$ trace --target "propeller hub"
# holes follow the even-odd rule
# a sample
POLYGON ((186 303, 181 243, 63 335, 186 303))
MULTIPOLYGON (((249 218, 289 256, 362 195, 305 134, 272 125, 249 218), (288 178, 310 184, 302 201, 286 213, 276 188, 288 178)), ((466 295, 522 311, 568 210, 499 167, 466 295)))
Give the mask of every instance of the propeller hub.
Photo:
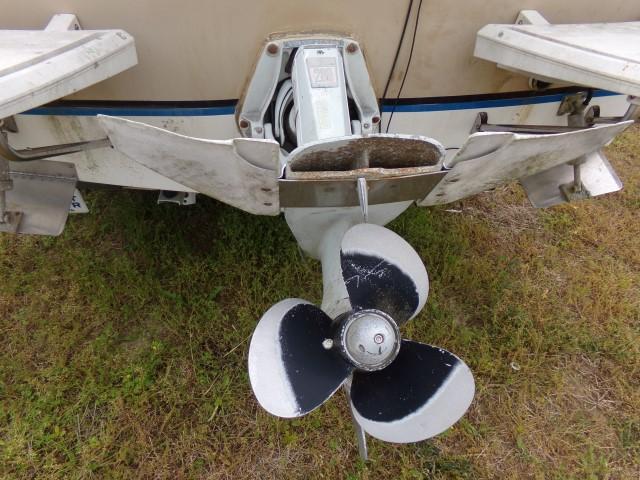
POLYGON ((356 368, 367 371, 381 370, 390 364, 398 354, 400 347, 400 336, 397 324, 390 316, 381 311, 373 309, 357 311, 349 315, 342 321, 339 329, 337 342, 340 347, 342 353, 356 368))

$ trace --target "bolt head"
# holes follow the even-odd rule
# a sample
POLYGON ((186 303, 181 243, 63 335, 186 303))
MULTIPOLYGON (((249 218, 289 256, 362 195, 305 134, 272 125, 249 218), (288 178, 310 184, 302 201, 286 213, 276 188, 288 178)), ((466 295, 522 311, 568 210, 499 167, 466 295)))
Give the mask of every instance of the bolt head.
POLYGON ((372 123, 374 124, 378 124, 380 122, 380 118, 379 116, 376 116, 372 117, 372 123))
POLYGON ((279 46, 275 43, 271 43, 269 44, 268 44, 266 49, 268 54, 271 55, 276 55, 279 51, 279 46))
POLYGON ((249 127, 249 123, 246 119, 242 119, 239 121, 239 125, 241 129, 245 129, 249 127))
POLYGON ((357 52, 358 50, 358 45, 355 43, 349 43, 346 48, 346 51, 351 54, 353 54, 357 52))

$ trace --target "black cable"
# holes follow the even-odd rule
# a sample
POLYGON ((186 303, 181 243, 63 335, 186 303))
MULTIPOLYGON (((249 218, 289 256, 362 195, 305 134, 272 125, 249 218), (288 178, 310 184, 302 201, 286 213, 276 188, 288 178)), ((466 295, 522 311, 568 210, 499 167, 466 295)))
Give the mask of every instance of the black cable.
POLYGON ((413 4, 413 0, 410 0, 409 4, 405 18, 403 27, 392 65, 389 74, 382 96, 382 103, 385 100, 392 78, 399 56, 408 24, 411 14, 413 4))
POLYGON ((410 67, 415 44, 419 23, 421 7, 423 2, 420 0, 418 6, 414 28, 413 36, 411 46, 407 63, 402 82, 398 91, 396 99, 392 109, 386 129, 385 133, 388 133, 390 125, 401 95, 407 76, 410 67))

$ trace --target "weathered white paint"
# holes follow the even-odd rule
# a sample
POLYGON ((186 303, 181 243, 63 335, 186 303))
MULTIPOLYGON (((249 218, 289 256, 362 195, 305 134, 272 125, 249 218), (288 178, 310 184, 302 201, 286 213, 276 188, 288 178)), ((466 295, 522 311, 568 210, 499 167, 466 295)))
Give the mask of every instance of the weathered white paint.
POLYGON ((540 79, 599 88, 631 95, 640 95, 640 22, 545 25, 544 24, 522 25, 489 24, 478 31, 474 56, 497 63, 502 67, 540 79))
POLYGON ((71 94, 115 75, 133 66, 138 62, 133 37, 122 30, 90 31, 60 31, 51 29, 42 31, 0 30, 0 120, 71 94))
POLYGON ((115 117, 99 116, 100 120, 114 147, 126 156, 152 170, 172 180, 192 189, 250 213, 266 215, 277 215, 279 211, 278 188, 278 170, 279 146, 276 141, 252 139, 236 139, 224 141, 218 141, 189 137, 138 122, 115 117))

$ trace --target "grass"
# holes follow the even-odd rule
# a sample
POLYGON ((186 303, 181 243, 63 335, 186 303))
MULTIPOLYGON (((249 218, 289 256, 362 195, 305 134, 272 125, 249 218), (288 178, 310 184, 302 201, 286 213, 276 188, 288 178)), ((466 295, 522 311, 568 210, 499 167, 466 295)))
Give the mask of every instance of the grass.
POLYGON ((321 298, 321 274, 318 262, 302 256, 283 219, 254 217, 202 197, 194 208, 156 207, 153 192, 91 192, 86 195, 93 214, 72 218, 59 239, 0 236, 0 478, 179 478, 476 479, 480 478, 583 479, 638 479, 640 473, 640 128, 634 128, 616 141, 607 152, 625 184, 624 191, 578 204, 537 211, 528 206, 519 186, 509 186, 451 206, 431 209, 412 208, 389 226, 416 247, 430 271, 431 291, 427 307, 404 331, 405 337, 440 345, 465 358, 476 376, 477 394, 469 413, 456 426, 433 440, 411 445, 390 445, 370 439, 371 463, 360 463, 343 393, 309 416, 291 421, 272 418, 257 406, 249 387, 246 363, 248 340, 258 318, 271 305, 284 297, 321 298))

